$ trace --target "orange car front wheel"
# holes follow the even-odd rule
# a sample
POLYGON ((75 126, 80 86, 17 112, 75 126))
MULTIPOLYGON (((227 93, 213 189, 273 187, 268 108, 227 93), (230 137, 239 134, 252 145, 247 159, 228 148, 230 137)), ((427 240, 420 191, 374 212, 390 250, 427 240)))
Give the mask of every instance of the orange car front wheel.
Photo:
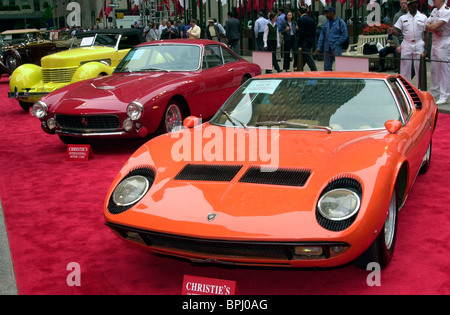
POLYGON ((383 228, 373 243, 354 263, 355 267, 366 269, 369 263, 375 262, 379 264, 381 268, 385 268, 389 263, 393 256, 395 245, 397 230, 398 200, 396 194, 396 189, 394 189, 391 199, 388 211, 383 228))

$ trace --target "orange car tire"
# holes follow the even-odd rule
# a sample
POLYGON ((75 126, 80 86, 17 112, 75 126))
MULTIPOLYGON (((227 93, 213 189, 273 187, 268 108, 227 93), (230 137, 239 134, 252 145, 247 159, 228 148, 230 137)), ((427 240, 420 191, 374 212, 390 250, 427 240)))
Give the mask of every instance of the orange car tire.
POLYGON ((355 266, 362 269, 367 269, 369 263, 378 263, 381 269, 385 268, 389 263, 393 256, 397 232, 398 219, 397 221, 398 213, 398 200, 396 192, 394 188, 384 226, 375 240, 367 250, 358 258, 354 262, 355 266))

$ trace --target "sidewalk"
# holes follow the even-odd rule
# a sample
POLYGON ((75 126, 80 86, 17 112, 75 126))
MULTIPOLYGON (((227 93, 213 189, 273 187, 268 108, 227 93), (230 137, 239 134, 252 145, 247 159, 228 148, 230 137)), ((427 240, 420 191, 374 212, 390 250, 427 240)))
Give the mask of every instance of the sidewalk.
MULTIPOLYGON (((443 113, 450 114, 450 99, 446 104, 440 105, 439 106, 439 112, 443 113)), ((427 62, 427 88, 429 89, 431 85, 430 77, 430 71, 431 67, 429 62, 427 62)), ((318 71, 323 71, 324 67, 324 62, 315 60, 315 61, 318 71)), ((244 58, 249 61, 252 62, 252 56, 245 56, 242 58, 244 58)), ((394 74, 395 73, 392 69, 388 69, 386 73, 390 73, 394 74)), ((304 70, 309 72, 309 68, 306 64, 304 70)), ((280 60, 282 61, 277 61, 281 68, 282 66, 282 62, 284 61, 280 60)), ((292 64, 291 62, 291 67, 290 71, 293 71, 292 64)), ((263 72, 264 74, 264 69, 263 72)))

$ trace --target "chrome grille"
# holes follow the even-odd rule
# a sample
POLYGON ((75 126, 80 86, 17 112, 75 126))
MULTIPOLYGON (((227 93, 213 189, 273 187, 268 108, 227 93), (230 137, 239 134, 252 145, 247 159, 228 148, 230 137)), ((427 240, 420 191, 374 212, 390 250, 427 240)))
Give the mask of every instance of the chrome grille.
POLYGON ((69 68, 47 69, 42 69, 43 81, 45 83, 53 82, 56 83, 69 83, 77 69, 77 67, 73 67, 75 68, 69 68))
POLYGON ((112 115, 87 115, 83 116, 77 115, 56 115, 56 120, 58 124, 63 130, 68 131, 81 131, 85 132, 96 131, 110 131, 119 129, 120 125, 120 120, 118 116, 112 115))

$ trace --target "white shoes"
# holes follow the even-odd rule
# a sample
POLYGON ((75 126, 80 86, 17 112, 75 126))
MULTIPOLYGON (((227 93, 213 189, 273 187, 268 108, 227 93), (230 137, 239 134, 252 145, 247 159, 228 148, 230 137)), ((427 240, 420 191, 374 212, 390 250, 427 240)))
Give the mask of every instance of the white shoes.
POLYGON ((442 105, 447 103, 447 100, 441 99, 439 99, 436 103, 436 105, 442 105))

